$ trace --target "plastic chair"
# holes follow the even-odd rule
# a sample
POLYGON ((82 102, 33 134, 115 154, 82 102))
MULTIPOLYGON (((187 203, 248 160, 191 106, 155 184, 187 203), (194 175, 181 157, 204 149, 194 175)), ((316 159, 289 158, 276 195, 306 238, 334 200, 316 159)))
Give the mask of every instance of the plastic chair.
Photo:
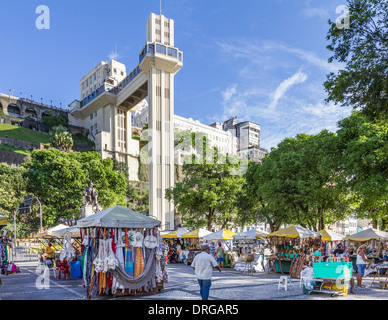
POLYGON ((68 261, 64 260, 63 261, 57 260, 56 265, 57 263, 58 271, 58 279, 60 279, 61 273, 62 270, 63 272, 64 277, 65 281, 67 279, 67 275, 69 275, 68 266, 67 262, 68 261))
POLYGON ((284 288, 286 292, 288 288, 288 283, 291 284, 291 277, 289 276, 282 276, 279 278, 278 289, 279 290, 281 289, 279 288, 284 288))

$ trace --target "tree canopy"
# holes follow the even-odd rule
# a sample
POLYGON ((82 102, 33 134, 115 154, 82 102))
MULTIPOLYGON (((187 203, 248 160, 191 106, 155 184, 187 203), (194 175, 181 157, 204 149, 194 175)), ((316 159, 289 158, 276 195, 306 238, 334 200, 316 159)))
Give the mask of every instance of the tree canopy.
POLYGON ((360 111, 371 119, 382 116, 386 117, 388 112, 388 2, 384 0, 348 0, 349 18, 349 26, 344 28, 338 28, 335 22, 329 21, 330 28, 326 39, 332 42, 327 47, 333 54, 328 62, 337 61, 346 65, 336 73, 330 73, 324 85, 328 95, 326 100, 352 107, 360 111))

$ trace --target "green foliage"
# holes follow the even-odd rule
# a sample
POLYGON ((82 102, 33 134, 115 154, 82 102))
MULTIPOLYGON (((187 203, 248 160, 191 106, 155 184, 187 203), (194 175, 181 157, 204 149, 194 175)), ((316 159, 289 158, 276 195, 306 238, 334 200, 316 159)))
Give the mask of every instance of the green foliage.
POLYGON ((58 127, 53 127, 50 133, 50 145, 54 148, 56 148, 61 151, 69 152, 74 144, 73 139, 71 133, 67 131, 67 128, 62 126, 56 126, 58 127))
POLYGON ((243 179, 241 176, 231 175, 229 171, 237 165, 228 160, 223 163, 216 161, 210 164, 202 159, 197 159, 200 161, 193 161, 193 163, 185 163, 182 169, 184 177, 182 182, 178 182, 174 188, 166 190, 166 199, 174 202, 186 225, 193 228, 206 227, 210 230, 216 225, 227 227, 229 223, 234 222, 237 212, 235 205, 235 201, 243 179))
MULTIPOLYGON (((26 170, 22 167, 16 167, 12 168, 8 165, 4 163, 0 163, 0 213, 7 216, 8 220, 8 224, 5 228, 13 237, 14 229, 14 213, 23 201, 26 194, 27 180, 24 175, 26 170)), ((35 201, 33 208, 34 210, 31 215, 20 215, 17 211, 16 218, 17 237, 25 237, 29 235, 31 231, 39 227, 39 218, 36 212, 39 211, 35 201)))
POLYGON ((141 184, 133 183, 129 183, 127 187, 127 193, 126 191, 127 201, 127 206, 128 206, 133 210, 141 213, 144 212, 149 212, 149 191, 148 189, 141 186, 141 184))
POLYGON ((31 153, 30 151, 25 149, 19 148, 14 147, 9 145, 4 144, 0 144, 0 150, 10 152, 17 153, 25 155, 30 155, 31 153))
POLYGON ((51 131, 53 127, 62 126, 68 128, 69 126, 68 118, 63 115, 56 116, 54 115, 45 115, 47 116, 43 116, 43 123, 47 124, 50 130, 51 131))
POLYGON ((387 220, 388 202, 388 122, 380 120, 370 121, 367 117, 358 112, 354 112, 351 116, 341 121, 339 124, 338 136, 341 153, 341 175, 337 181, 345 188, 349 188, 354 199, 359 216, 377 220, 387 220))
POLYGON ((331 42, 327 47, 333 54, 329 61, 331 62, 335 60, 346 64, 344 69, 339 70, 337 74, 330 73, 324 85, 328 95, 327 101, 331 101, 352 107, 361 111, 371 119, 382 115, 387 116, 388 110, 388 2, 384 0, 348 0, 348 6, 350 14, 350 23, 349 28, 338 29, 335 22, 329 21, 330 27, 327 37, 331 42))
POLYGON ((41 199, 44 214, 43 215, 44 225, 49 226, 56 224, 59 218, 63 218, 75 216, 79 216, 80 208, 82 204, 82 192, 91 180, 99 194, 98 201, 103 208, 108 208, 118 204, 122 205, 125 203, 126 181, 125 175, 114 170, 112 159, 101 160, 101 156, 95 152, 77 153, 73 152, 69 153, 62 152, 56 149, 50 149, 48 150, 36 150, 32 152, 31 161, 23 164, 26 170, 26 176, 28 180, 27 191, 36 195, 41 199))
POLYGON ((253 215, 270 223, 272 229, 276 229, 282 224, 298 224, 313 229, 323 229, 326 224, 343 218, 349 214, 349 204, 346 193, 336 185, 335 178, 338 174, 338 164, 336 135, 323 130, 319 135, 309 135, 301 134, 294 138, 286 138, 264 158, 262 164, 251 164, 246 175, 247 182, 243 189, 243 202, 247 201, 251 207, 251 220, 253 215))

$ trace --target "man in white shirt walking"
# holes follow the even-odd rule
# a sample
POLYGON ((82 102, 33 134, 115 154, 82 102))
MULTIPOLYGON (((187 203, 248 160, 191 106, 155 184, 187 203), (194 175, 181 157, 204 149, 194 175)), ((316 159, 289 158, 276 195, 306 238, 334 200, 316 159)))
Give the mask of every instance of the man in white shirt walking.
POLYGON ((210 248, 208 245, 204 245, 200 254, 196 255, 191 265, 194 269, 200 288, 200 293, 203 300, 208 300, 211 283, 213 268, 218 269, 221 273, 221 268, 219 267, 217 262, 214 257, 210 253, 210 248))

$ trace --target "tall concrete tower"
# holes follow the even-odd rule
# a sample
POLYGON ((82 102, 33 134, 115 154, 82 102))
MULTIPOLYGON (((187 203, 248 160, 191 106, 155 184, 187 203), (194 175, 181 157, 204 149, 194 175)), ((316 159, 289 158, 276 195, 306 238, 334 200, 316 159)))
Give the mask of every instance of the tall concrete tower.
POLYGON ((150 206, 150 214, 161 221, 162 230, 174 230, 174 204, 165 200, 165 190, 174 186, 174 133, 173 129, 174 103, 174 77, 183 65, 183 53, 174 47, 174 21, 161 15, 152 14, 148 17, 146 43, 139 55, 139 60, 136 67, 132 71, 127 73, 125 66, 112 60, 109 64, 102 62, 81 80, 81 101, 75 100, 69 105, 71 114, 70 123, 90 129, 90 136, 95 140, 96 150, 100 152, 103 158, 112 157, 122 162, 126 162, 129 168, 130 174, 137 172, 139 141, 132 139, 130 115, 148 95, 149 112, 148 135, 150 206))
POLYGON ((174 109, 174 77, 183 65, 182 52, 178 51, 174 46, 174 21, 161 15, 151 14, 147 22, 147 52, 140 65, 140 69, 149 74, 148 75, 149 121, 148 125, 149 135, 149 152, 150 162, 149 167, 150 187, 150 214, 161 220, 163 229, 170 230, 174 230, 174 204, 165 199, 165 190, 174 186, 174 129, 173 125, 174 109))

